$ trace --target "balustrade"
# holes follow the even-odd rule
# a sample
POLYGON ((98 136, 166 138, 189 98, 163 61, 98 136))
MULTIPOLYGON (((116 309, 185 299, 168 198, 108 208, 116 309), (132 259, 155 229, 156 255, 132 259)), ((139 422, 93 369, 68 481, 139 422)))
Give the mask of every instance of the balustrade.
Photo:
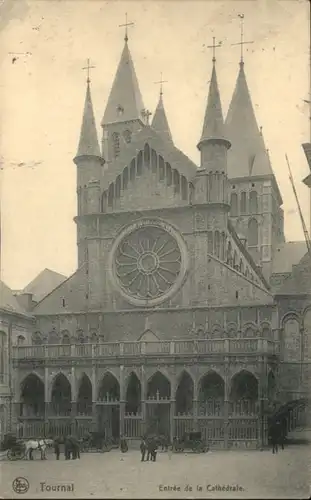
POLYGON ((140 342, 110 342, 99 344, 93 344, 89 343, 81 344, 65 345, 59 344, 55 345, 25 346, 12 346, 13 360, 70 358, 74 357, 95 358, 106 357, 150 355, 201 355, 223 353, 229 352, 234 354, 245 353, 250 353, 254 354, 263 352, 270 355, 279 353, 279 344, 271 340, 256 338, 232 339, 204 339, 140 342))

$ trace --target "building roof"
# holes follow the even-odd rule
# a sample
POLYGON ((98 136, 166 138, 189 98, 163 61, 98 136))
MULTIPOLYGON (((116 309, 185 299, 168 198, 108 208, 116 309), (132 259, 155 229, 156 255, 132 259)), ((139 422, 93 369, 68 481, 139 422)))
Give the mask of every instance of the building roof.
POLYGON ((102 188, 107 189, 110 184, 116 180, 117 176, 121 174, 124 168, 128 166, 133 158, 135 158, 140 150, 143 150, 146 143, 159 154, 163 156, 164 160, 170 163, 171 167, 177 169, 180 174, 185 176, 189 181, 195 177, 197 170, 197 166, 183 153, 171 143, 164 141, 160 134, 149 126, 144 126, 137 134, 133 135, 133 139, 131 143, 124 147, 119 157, 114 161, 109 164, 107 170, 104 172, 102 182, 102 188))
POLYGON ((234 178, 273 175, 269 155, 266 149, 261 130, 258 127, 244 70, 244 63, 241 62, 238 76, 235 88, 226 119, 227 136, 231 143, 231 147, 228 153, 228 178, 234 178))
POLYGON ((85 101, 80 137, 77 154, 77 157, 85 155, 101 156, 100 151, 93 108, 90 87, 90 83, 88 79, 87 85, 85 101))
POLYGON ((31 315, 27 313, 25 309, 20 305, 16 298, 13 294, 12 290, 2 281, 0 279, 0 310, 8 311, 12 313, 21 314, 27 316, 31 316, 31 315))
MULTIPOLYGON (((310 171, 311 172, 311 143, 303 143, 302 146, 304 150, 310 171)), ((302 181, 309 187, 311 187, 311 173, 302 181)))
POLYGON ((129 121, 138 119, 142 120, 142 112, 144 109, 144 105, 131 55, 127 41, 125 41, 124 47, 114 80, 112 86, 104 115, 102 121, 102 125, 106 125, 111 123, 129 121))
POLYGON ((215 64, 213 59, 213 66, 206 108, 202 132, 200 141, 199 145, 204 141, 214 139, 223 139, 227 141, 224 127, 224 123, 221 103, 220 96, 217 79, 215 64))
POLYGON ((272 263, 272 274, 278 274, 291 273, 293 266, 299 263, 302 258, 305 254, 307 249, 305 241, 294 241, 292 242, 285 242, 281 244, 276 248, 274 256, 272 263))
POLYGON ((33 299, 35 302, 39 302, 53 290, 57 287, 67 279, 67 277, 61 274, 46 268, 42 271, 23 289, 22 293, 29 293, 33 294, 33 299))
POLYGON ((168 142, 173 145, 173 141, 170 129, 165 111, 164 107, 163 102, 162 92, 161 91, 157 107, 152 121, 151 126, 161 137, 163 141, 168 142))
POLYGON ((309 253, 305 253, 305 254, 297 265, 294 265, 291 273, 284 281, 282 287, 278 290, 277 295, 296 295, 307 294, 311 295, 311 257, 309 253))
POLYGON ((33 315, 42 315, 57 314, 67 312, 71 313, 76 312, 80 312, 86 310, 87 302, 86 296, 88 289, 88 285, 85 279, 85 271, 82 266, 71 276, 60 283, 43 298, 35 307, 33 311, 33 315))

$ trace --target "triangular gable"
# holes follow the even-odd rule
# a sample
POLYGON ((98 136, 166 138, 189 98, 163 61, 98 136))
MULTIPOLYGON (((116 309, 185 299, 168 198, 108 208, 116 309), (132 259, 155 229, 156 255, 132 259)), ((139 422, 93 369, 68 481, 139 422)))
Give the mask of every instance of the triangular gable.
POLYGON ((146 330, 138 339, 139 341, 146 342, 159 341, 159 338, 150 330, 146 330))
POLYGON ((42 315, 57 314, 67 312, 76 312, 86 310, 87 301, 86 297, 87 289, 87 284, 85 278, 85 271, 83 267, 81 267, 72 275, 39 302, 33 310, 33 315, 42 315))
POLYGON ((277 295, 296 295, 307 294, 311 295, 311 257, 309 253, 306 253, 299 263, 299 264, 293 266, 292 273, 285 280, 282 287, 277 293, 277 295))
POLYGON ((18 302, 11 289, 2 281, 0 281, 0 309, 8 311, 14 313, 21 314, 27 316, 32 316, 26 312, 21 306, 18 302))
POLYGON ((140 150, 143 150, 146 143, 160 155, 170 164, 172 168, 177 170, 180 175, 184 175, 189 182, 196 175, 197 167, 193 162, 176 147, 165 142, 157 132, 150 127, 144 127, 133 139, 132 143, 125 147, 123 151, 116 161, 109 164, 108 168, 104 171, 101 186, 103 190, 107 189, 111 183, 115 182, 118 175, 122 174, 125 167, 129 166, 133 158, 135 158, 140 150))
POLYGON ((39 273, 23 290, 24 293, 31 293, 33 296, 33 300, 37 302, 41 301, 41 300, 67 279, 67 277, 61 274, 56 272, 49 269, 45 269, 39 273))

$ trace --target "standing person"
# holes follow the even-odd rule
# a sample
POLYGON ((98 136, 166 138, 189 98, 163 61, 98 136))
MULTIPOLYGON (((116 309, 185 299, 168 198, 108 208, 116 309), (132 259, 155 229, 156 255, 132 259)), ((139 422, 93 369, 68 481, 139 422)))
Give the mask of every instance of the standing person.
POLYGON ((141 456, 141 461, 144 461, 145 459, 145 455, 147 450, 147 446, 146 441, 144 437, 142 437, 140 446, 141 456))
POLYGON ((121 434, 120 441, 120 448, 122 453, 126 453, 128 450, 128 445, 126 440, 124 436, 122 435, 121 434))
POLYGON ((157 451, 157 443, 155 439, 154 439, 152 444, 151 457, 151 461, 156 461, 157 451))
POLYGON ((59 437, 56 437, 54 440, 54 451, 56 458, 56 460, 59 460, 60 454, 60 441, 59 437))

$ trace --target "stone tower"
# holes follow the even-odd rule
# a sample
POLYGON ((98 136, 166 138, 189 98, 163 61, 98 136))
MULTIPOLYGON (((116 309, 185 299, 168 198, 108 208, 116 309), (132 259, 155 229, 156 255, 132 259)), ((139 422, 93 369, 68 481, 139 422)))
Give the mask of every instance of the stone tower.
POLYGON ((228 176, 231 186, 230 204, 231 208, 230 216, 238 234, 245 236, 247 243, 247 248, 258 266, 261 266, 267 279, 269 279, 271 272, 271 266, 274 253, 278 244, 284 242, 284 225, 282 205, 283 201, 272 169, 268 152, 265 146, 261 128, 258 127, 246 79, 243 60, 241 60, 236 84, 226 120, 226 130, 232 146, 228 154, 228 176))

